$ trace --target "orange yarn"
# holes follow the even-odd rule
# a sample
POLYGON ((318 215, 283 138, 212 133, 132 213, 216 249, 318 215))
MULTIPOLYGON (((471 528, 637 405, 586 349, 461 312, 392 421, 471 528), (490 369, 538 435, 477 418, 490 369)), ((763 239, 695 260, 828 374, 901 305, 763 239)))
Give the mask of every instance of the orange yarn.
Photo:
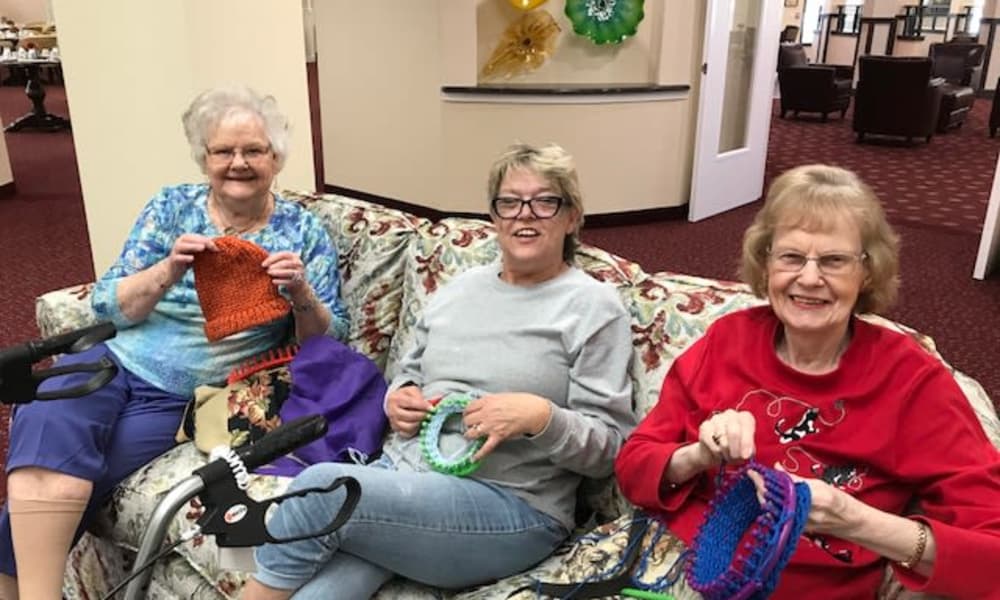
POLYGON ((278 319, 289 312, 290 304, 282 297, 261 265, 268 255, 264 249, 252 242, 233 236, 214 238, 218 252, 207 251, 196 254, 193 265, 196 290, 206 322, 204 327, 208 340, 213 342, 240 331, 278 319))

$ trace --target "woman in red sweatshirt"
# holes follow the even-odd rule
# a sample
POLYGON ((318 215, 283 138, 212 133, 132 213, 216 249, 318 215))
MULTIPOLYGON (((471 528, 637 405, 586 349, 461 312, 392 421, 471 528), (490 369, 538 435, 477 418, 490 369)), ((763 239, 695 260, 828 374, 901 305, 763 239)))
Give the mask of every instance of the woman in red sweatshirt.
POLYGON ((898 243, 872 191, 848 170, 812 164, 788 171, 774 182, 763 207, 744 236, 742 263, 743 278, 770 304, 721 317, 674 364, 665 379, 657 405, 625 443, 615 465, 620 488, 631 501, 659 518, 689 546, 715 492, 715 476, 721 464, 737 464, 753 457, 762 464, 784 470, 809 484, 812 502, 804 536, 780 578, 773 598, 875 598, 888 560, 900 582, 909 589, 961 598, 1000 598, 1000 458, 946 366, 906 336, 857 318, 855 314, 885 310, 895 298, 898 283, 898 243))

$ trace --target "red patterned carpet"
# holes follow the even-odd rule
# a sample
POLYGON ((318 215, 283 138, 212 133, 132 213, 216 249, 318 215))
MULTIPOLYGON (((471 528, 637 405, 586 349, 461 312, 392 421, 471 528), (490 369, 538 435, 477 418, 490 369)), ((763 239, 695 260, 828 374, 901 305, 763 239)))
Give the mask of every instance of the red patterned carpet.
POLYGON ((864 144, 857 144, 851 126, 851 111, 843 121, 834 116, 827 122, 773 118, 767 168, 768 179, 807 160, 837 165, 853 170, 872 186, 884 204, 888 216, 894 224, 911 224, 978 234, 981 230, 1000 146, 1000 138, 989 138, 987 126, 991 100, 979 98, 975 103, 964 125, 945 134, 935 134, 930 143, 916 142, 911 146, 888 138, 876 144, 874 138, 868 135, 864 144))

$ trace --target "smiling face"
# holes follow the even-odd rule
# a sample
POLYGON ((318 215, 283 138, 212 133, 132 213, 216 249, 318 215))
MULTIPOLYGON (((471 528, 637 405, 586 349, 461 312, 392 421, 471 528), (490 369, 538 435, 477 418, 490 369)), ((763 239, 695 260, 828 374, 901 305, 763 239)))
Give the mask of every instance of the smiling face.
MULTIPOLYGON (((501 219, 495 214, 490 215, 496 227, 503 260, 502 278, 509 283, 524 285, 543 282, 561 273, 566 264, 563 258, 563 247, 566 237, 574 231, 579 217, 578 211, 565 202, 553 217, 545 219, 536 218, 527 205, 523 205, 515 218, 501 219)), ((559 191, 547 179, 530 169, 514 167, 508 170, 499 187, 496 197, 517 198, 524 200, 548 196, 559 196, 559 191)))
POLYGON ((208 137, 206 161, 206 171, 212 191, 225 201, 244 202, 267 198, 275 176, 279 170, 277 160, 262 122, 259 118, 249 112, 237 112, 223 118, 213 133, 208 137))
MULTIPOLYGON (((821 344, 841 339, 846 333, 850 317, 867 276, 867 268, 862 261, 853 262, 851 267, 836 275, 824 274, 814 260, 810 260, 798 271, 782 270, 773 258, 768 260, 767 273, 767 294, 774 311, 784 326, 787 339, 821 344)), ((780 227, 775 230, 771 245, 771 257, 783 253, 797 253, 811 258, 834 254, 858 256, 863 252, 860 231, 852 219, 841 215, 819 230, 809 230, 798 227, 780 227)))

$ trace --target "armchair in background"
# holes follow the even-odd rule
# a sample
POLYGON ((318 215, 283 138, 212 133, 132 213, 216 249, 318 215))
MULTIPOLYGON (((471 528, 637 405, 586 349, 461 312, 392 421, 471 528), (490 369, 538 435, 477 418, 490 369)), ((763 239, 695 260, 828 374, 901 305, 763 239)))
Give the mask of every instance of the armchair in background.
POLYGON ((780 35, 780 43, 797 43, 800 27, 795 25, 786 25, 780 35))
POLYGON ((931 58, 917 57, 862 56, 859 60, 859 79, 855 95, 853 128, 860 143, 868 133, 906 137, 908 142, 917 137, 923 137, 929 142, 935 130, 941 101, 941 79, 931 79, 931 58))
POLYGON ((799 112, 812 112, 821 113, 823 122, 827 120, 828 113, 838 111, 844 119, 850 101, 854 67, 842 65, 809 64, 803 48, 800 44, 783 44, 779 48, 778 70, 782 119, 791 110, 796 118, 799 112))
POLYGON ((982 85, 982 65, 984 58, 985 46, 980 43, 957 40, 931 44, 929 48, 929 55, 933 64, 932 73, 933 77, 943 77, 949 84, 964 86, 970 86, 978 90, 982 85))

